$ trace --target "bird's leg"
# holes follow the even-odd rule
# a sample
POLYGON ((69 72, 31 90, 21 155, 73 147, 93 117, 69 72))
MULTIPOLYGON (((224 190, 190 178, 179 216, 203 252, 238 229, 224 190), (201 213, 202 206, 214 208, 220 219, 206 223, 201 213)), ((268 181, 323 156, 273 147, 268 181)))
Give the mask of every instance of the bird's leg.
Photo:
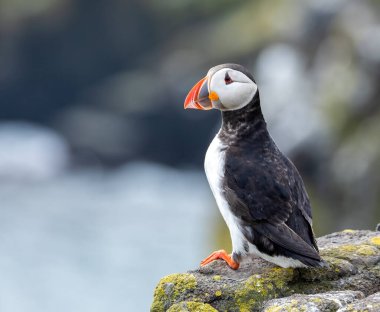
POLYGON ((206 258, 201 262, 201 266, 203 266, 215 260, 220 259, 224 260, 229 266, 231 268, 235 270, 239 268, 239 263, 234 261, 230 254, 229 256, 225 250, 220 250, 213 252, 211 255, 206 258))

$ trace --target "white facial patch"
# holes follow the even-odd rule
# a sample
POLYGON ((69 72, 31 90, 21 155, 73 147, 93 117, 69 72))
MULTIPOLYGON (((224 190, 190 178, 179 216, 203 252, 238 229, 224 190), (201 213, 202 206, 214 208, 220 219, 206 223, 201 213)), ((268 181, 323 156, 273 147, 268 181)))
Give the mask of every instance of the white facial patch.
MULTIPOLYGON (((243 107, 249 103, 253 98, 257 91, 257 86, 251 79, 241 72, 230 68, 223 68, 212 75, 211 79, 209 79, 209 92, 215 91, 219 97, 219 101, 222 106, 221 110, 234 110, 239 109, 243 107), (227 84, 225 80, 227 72, 228 76, 233 82, 227 84)), ((215 105, 216 107, 221 106, 219 105, 215 105)))

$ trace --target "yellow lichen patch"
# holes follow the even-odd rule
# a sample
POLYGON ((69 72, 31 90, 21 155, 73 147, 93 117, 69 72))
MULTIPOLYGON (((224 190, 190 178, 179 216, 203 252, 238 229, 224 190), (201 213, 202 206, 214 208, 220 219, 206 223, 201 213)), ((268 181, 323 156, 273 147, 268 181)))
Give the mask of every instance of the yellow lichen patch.
POLYGON ((195 288, 197 284, 194 275, 186 273, 182 274, 175 274, 169 275, 161 279, 155 290, 154 295, 154 300, 150 311, 157 312, 166 311, 175 300, 182 294, 190 291, 195 288))
MULTIPOLYGON (((341 268, 347 267, 348 264, 349 266, 349 262, 346 260, 333 257, 329 256, 325 256, 323 259, 328 263, 329 269, 333 270, 334 272, 338 273, 343 269, 341 268)), ((315 271, 319 274, 320 274, 321 269, 317 269, 319 268, 312 270, 315 271)), ((326 272, 326 268, 322 268, 323 271, 326 272)))
POLYGON ((357 230, 350 229, 346 229, 342 231, 344 232, 342 233, 355 233, 356 231, 357 230))
POLYGON ((223 293, 219 290, 218 289, 215 293, 215 296, 220 297, 222 294, 223 293))
POLYGON ((348 245, 343 245, 338 247, 325 250, 321 252, 322 255, 326 255, 334 257, 343 258, 350 258, 354 255, 362 256, 366 257, 367 256, 374 256, 378 254, 379 254, 379 250, 375 247, 370 245, 364 244, 356 245, 346 244, 348 245))
POLYGON ((183 302, 172 305, 167 311, 168 312, 219 312, 214 308, 208 304, 198 302, 194 302, 191 301, 187 302, 183 302))
POLYGON ((364 245, 347 245, 341 246, 341 250, 345 251, 346 252, 351 252, 361 256, 373 256, 377 254, 378 252, 376 249, 371 246, 362 244, 364 245))
POLYGON ((322 299, 317 297, 313 298, 311 298, 310 301, 314 303, 318 304, 322 303, 322 299))
POLYGON ((278 305, 275 305, 271 306, 265 309, 264 312, 279 312, 283 311, 282 307, 278 305))
POLYGON ((277 297, 280 293, 286 293, 288 290, 287 284, 293 279, 294 273, 294 269, 274 268, 265 272, 261 275, 254 275, 248 278, 244 284, 239 289, 235 291, 235 301, 239 307, 239 311, 251 311, 253 307, 257 307, 265 300, 277 297))
POLYGON ((346 306, 346 310, 348 311, 352 311, 353 307, 353 304, 349 304, 346 306))
POLYGON ((219 275, 214 275, 213 278, 215 281, 220 281, 221 280, 221 276, 219 275))
POLYGON ((300 301, 293 299, 289 302, 285 302, 284 304, 280 305, 278 305, 276 304, 265 309, 264 312, 281 312, 285 311, 290 312, 305 312, 309 311, 307 305, 303 304, 301 305, 300 301))
POLYGON ((380 237, 378 236, 376 237, 374 237, 370 239, 370 243, 376 245, 376 246, 380 246, 380 237))
POLYGON ((357 231, 350 229, 346 229, 341 232, 345 233, 354 233, 357 231))
POLYGON ((294 269, 292 268, 272 268, 268 275, 268 279, 272 280, 273 283, 275 287, 279 289, 283 288, 286 284, 294 278, 294 269))

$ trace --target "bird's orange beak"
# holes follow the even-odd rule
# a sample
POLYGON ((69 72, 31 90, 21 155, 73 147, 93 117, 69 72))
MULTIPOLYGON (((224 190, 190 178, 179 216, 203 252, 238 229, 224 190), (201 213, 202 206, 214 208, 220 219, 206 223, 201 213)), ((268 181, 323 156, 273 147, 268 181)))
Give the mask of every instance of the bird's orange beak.
POLYGON ((213 108, 212 103, 210 99, 208 88, 208 79, 209 78, 205 77, 199 81, 190 91, 187 96, 184 103, 184 107, 185 109, 189 108, 203 110, 208 110, 213 108))

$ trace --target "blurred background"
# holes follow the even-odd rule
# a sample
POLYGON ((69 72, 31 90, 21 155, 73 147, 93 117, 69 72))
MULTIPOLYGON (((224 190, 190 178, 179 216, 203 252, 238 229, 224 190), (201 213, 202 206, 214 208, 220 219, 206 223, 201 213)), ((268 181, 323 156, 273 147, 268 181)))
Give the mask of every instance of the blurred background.
POLYGON ((0 310, 4 312, 34 311, 145 311, 149 309, 155 285, 163 275, 196 268, 200 260, 216 248, 230 249, 229 237, 208 186, 203 170, 204 153, 220 125, 219 112, 183 111, 183 101, 188 91, 212 66, 227 62, 241 63, 253 72, 260 89, 262 107, 272 135, 282 151, 293 160, 304 178, 313 206, 315 232, 318 236, 347 228, 373 229, 380 218, 380 4, 374 0, 354 1, 332 0, 283 1, 171 0, 35 0, 0 0, 0 310))

